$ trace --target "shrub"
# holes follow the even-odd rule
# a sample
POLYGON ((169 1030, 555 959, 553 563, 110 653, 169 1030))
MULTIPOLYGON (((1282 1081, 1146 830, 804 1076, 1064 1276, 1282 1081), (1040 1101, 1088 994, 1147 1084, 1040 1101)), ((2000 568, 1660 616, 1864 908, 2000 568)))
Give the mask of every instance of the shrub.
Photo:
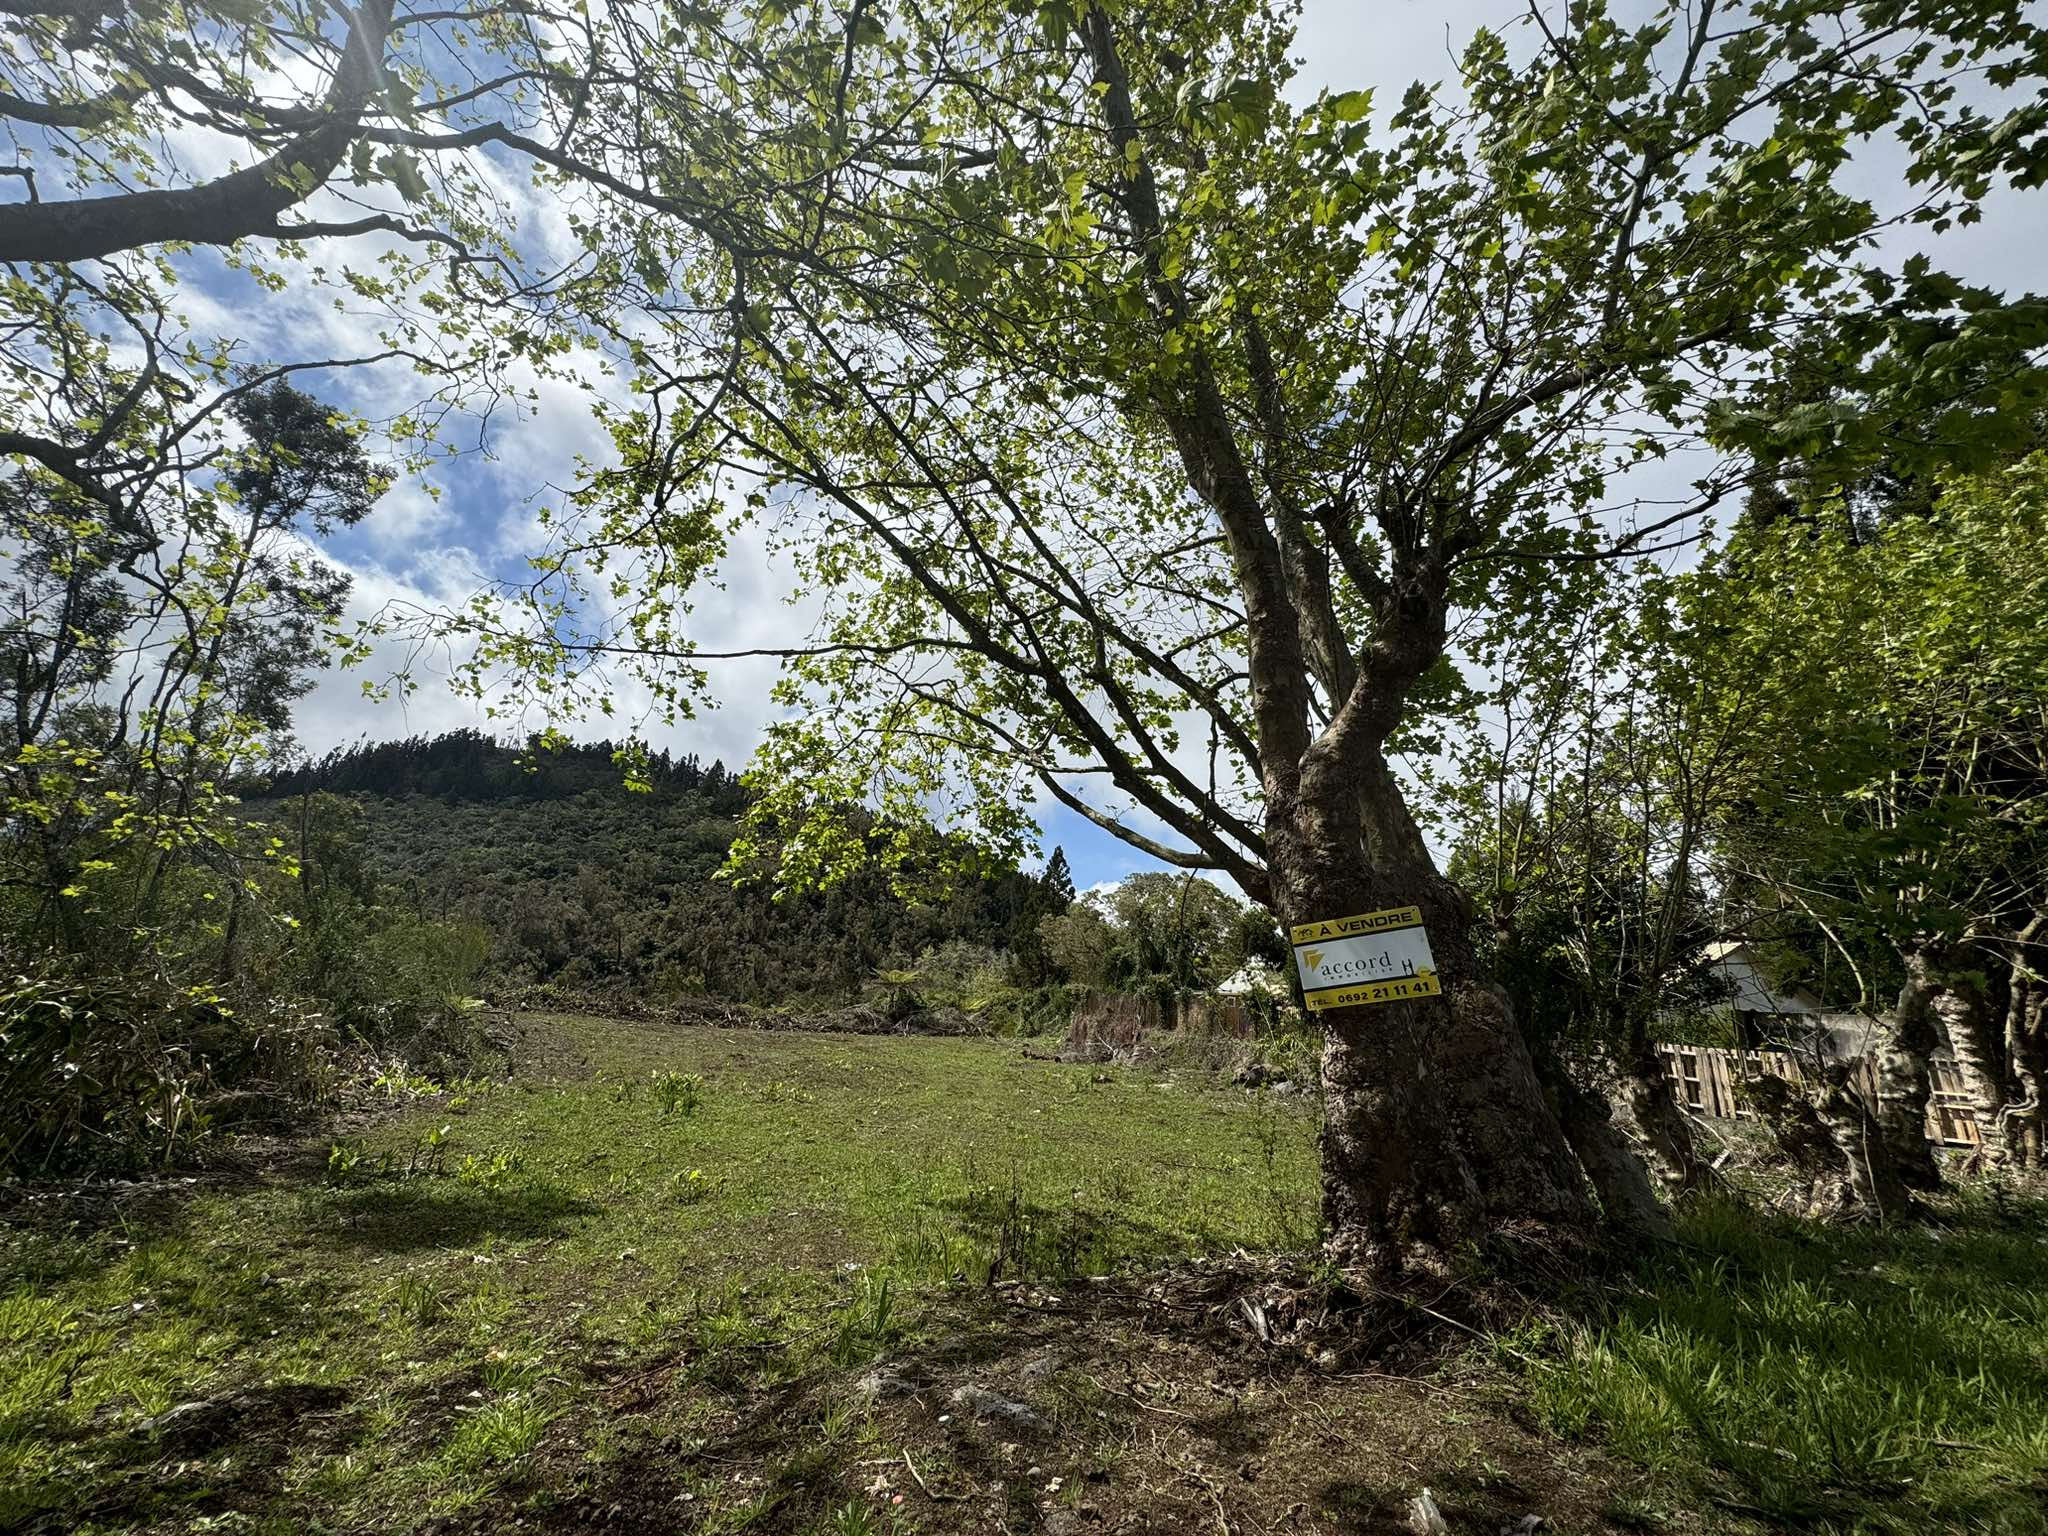
POLYGON ((921 992, 929 1005, 950 1006, 977 1012, 993 998, 1008 991, 1004 957, 993 948, 953 938, 936 947, 928 948, 918 958, 916 970, 921 992))
POLYGON ((987 1001, 980 1011, 981 1022, 990 1033, 1001 1036, 1042 1036, 1063 1034, 1072 1023, 1076 995, 1074 989, 1065 985, 1055 984, 1027 989, 1007 988, 987 1001))
POLYGON ((54 964, 39 974, 16 974, 0 990, 0 1100, 9 1110, 0 1127, 0 1169, 17 1174, 40 1174, 84 1167, 130 1170, 166 1164, 205 1136, 209 1125, 200 1103, 218 1065, 247 1053, 250 1043, 231 1013, 208 988, 177 986, 158 973, 73 974, 54 964))
POLYGON ((485 1004, 475 995, 489 954, 489 934, 476 924, 416 919, 390 909, 335 902, 322 912, 297 946, 278 956, 279 971, 268 980, 272 986, 318 1000, 343 1036, 435 1079, 461 1077, 487 1052, 485 1004))

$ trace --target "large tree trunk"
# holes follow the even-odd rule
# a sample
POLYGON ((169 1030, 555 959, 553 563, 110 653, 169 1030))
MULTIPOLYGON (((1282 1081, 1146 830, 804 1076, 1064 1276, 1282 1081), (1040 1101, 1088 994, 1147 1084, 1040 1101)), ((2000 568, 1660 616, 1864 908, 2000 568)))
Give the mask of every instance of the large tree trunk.
MULTIPOLYGON (((1847 1086, 1847 1068, 1843 1067, 1830 1072, 1817 1111, 1846 1162, 1850 1193, 1857 1204, 1880 1220, 1898 1219, 1910 1208, 1911 1198, 1902 1166, 1890 1141, 1888 1128, 1865 1101, 1847 1086)), ((1922 1150, 1927 1148, 1923 1124, 1919 1134, 1922 1150)), ((1926 1161, 1932 1167, 1931 1152, 1926 1161)))
POLYGON ((1978 1128, 1981 1157, 1990 1166, 2006 1160, 2004 1112, 2007 1106, 2002 1042, 1993 1025, 1990 1006, 1977 979, 1967 974, 1950 974, 1932 1004, 1945 1030, 1972 1102, 1978 1128))
POLYGON ((1593 1188, 1608 1223, 1636 1235, 1662 1239, 1673 1235, 1670 1215, 1657 1197, 1643 1163, 1622 1131, 1614 1124, 1610 1105, 1605 1095, 1576 1081, 1554 1052, 1542 1051, 1535 1056, 1546 1094, 1570 1145, 1593 1188))
MULTIPOLYGON (((1462 898, 1430 865, 1399 856, 1377 837, 1374 864, 1310 836, 1297 849, 1281 846, 1273 865, 1286 923, 1295 924, 1408 905, 1420 907, 1444 995, 1324 1011, 1323 1209, 1329 1250, 1342 1262, 1383 1268, 1492 1238, 1508 1229, 1585 1229, 1594 1215, 1584 1181, 1504 994, 1478 974, 1462 898)), ((1305 817, 1311 828, 1338 829, 1347 817, 1305 817)))
POLYGON ((1875 1126, 1863 1161, 1887 1161, 1891 1171, 1883 1183, 1897 1182, 1908 1189, 1935 1190, 1941 1182, 1925 1127, 1931 1091, 1931 1056, 1937 1042, 1928 956, 1917 951, 1907 957, 1907 977, 1894 1008, 1881 1020, 1877 1037, 1875 1126))
POLYGON ((1747 1098, 1798 1178, 1804 1181, 1803 1213, 1815 1216, 1835 1213, 1850 1199, 1848 1157, 1811 1102, 1781 1077, 1765 1074, 1743 1080, 1739 1091, 1747 1098))

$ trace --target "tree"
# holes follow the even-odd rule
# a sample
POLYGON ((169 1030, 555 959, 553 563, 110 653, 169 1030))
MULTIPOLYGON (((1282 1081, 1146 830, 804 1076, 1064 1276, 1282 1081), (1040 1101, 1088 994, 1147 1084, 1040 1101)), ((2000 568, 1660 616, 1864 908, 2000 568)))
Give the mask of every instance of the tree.
POLYGON ((1718 565, 1688 580, 1698 667, 1711 676, 1745 678, 1745 760, 1717 832, 1731 869, 1775 894, 1788 922, 1818 932, 1859 981, 1860 1005, 1876 1014, 1892 989, 1897 999, 1881 1015, 1873 1203, 1898 1204, 1906 1187, 1931 1187, 1938 1179, 1922 1128, 1929 1096, 1928 1059, 1942 1024, 1973 1093, 1987 1156, 2039 1145, 2041 1091, 2033 1007, 2048 884, 2048 654, 2043 638, 2048 602, 2048 462, 2039 453, 2001 470, 1949 479, 1929 506, 1858 528, 1835 519, 1775 518, 1751 522, 1718 565), (1891 964, 1875 974, 1868 957, 1890 950, 1891 964))
POLYGON ((1286 103, 1288 26, 1257 5, 1049 3, 1013 9, 966 3, 901 14, 764 4, 676 19, 671 97, 598 87, 569 147, 626 185, 584 238, 661 295, 630 343, 635 401, 609 416, 622 462, 580 488, 538 582, 467 618, 486 666, 508 661, 562 705, 589 697, 577 658, 633 651, 674 698, 702 674, 687 631, 690 594, 742 519, 769 527, 826 613, 812 645, 786 647, 791 715, 756 764, 756 825, 774 830, 796 874, 829 878, 865 851, 837 815, 848 804, 932 815, 1008 849, 1028 841, 1027 785, 1174 867, 1217 870, 1290 923, 1414 903, 1423 909, 1445 996, 1326 1013, 1324 1213, 1336 1255, 1381 1263, 1525 1224, 1582 1225, 1589 1200, 1514 1020, 1473 954, 1464 900, 1433 866, 1392 762, 1453 691, 1449 636, 1469 614, 1554 601, 1549 571, 1655 549, 1738 485, 1747 468, 1713 471, 1684 505, 1603 516, 1613 477, 1685 441, 1780 455, 1813 437, 1851 454, 1903 422, 1924 439, 1982 436, 1987 406, 2028 394, 2041 309, 1962 289, 1918 260, 1888 270, 1873 247, 1884 229, 1968 220, 1991 187, 2038 180, 2040 101, 1988 113, 1957 93, 1968 70, 2011 84, 2040 76, 2044 35, 2019 4, 1666 6, 1634 29, 1589 3, 1558 27, 1532 11, 1530 57, 1483 32, 1463 55, 1462 94, 1413 89, 1377 132, 1365 92, 1286 103), (1854 383, 1860 406, 1780 420, 1773 383, 1796 365, 1854 383), (1880 137, 1899 141, 1908 173, 1883 209, 1848 187, 1851 152, 1880 137), (638 577, 639 600, 618 614, 582 598, 638 577), (654 185, 720 214, 678 216, 639 191, 654 185))
POLYGON ((437 446, 441 422, 468 408, 485 419, 571 348, 578 321, 561 294, 594 275, 585 267, 531 269, 501 172, 476 153, 484 144, 529 170, 549 163, 557 123, 575 119, 579 91, 594 74, 622 78, 605 15, 515 0, 404 8, 392 1, 134 6, 79 0, 13 0, 0 11, 0 116, 16 152, 0 173, 21 191, 0 220, 0 454, 67 490, 119 542, 118 568, 129 570, 167 537, 150 519, 184 477, 209 473, 242 399, 311 372, 378 369, 423 375, 412 411, 397 406, 381 423, 413 462, 437 446), (188 324, 179 292, 196 278, 236 312, 265 311, 298 281, 348 315, 328 352, 316 310, 281 356, 256 355, 247 337, 188 324))
POLYGON ((1035 878, 1026 877, 1007 926, 1006 945, 1011 976, 1027 985, 1040 986, 1052 979, 1053 961, 1044 940, 1044 922, 1066 913, 1076 899, 1070 868, 1063 848, 1055 847, 1042 872, 1035 878))
POLYGON ((1538 637, 1502 664, 1494 728, 1471 730, 1440 797, 1460 836, 1450 872, 1472 890, 1483 915, 1482 946, 1506 986, 1561 1099, 1598 1116, 1595 1091, 1567 1079, 1564 1051, 1604 1062, 1670 1191, 1695 1189, 1704 1173, 1655 1044, 1668 1018, 1708 1008, 1725 994, 1705 949, 1721 932, 1707 897, 1713 829, 1741 760, 1743 680, 1698 671, 1668 625, 1669 593, 1659 580, 1621 586, 1585 636, 1538 637))
POLYGON ((1076 893, 1069 862, 1062 847, 1055 847, 1040 877, 1039 883, 1047 907, 1054 911, 1062 911, 1074 901, 1076 893))
POLYGON ((1048 958, 1074 983, 1098 989, 1176 994, 1210 989, 1242 966, 1256 945, 1263 943, 1270 920, 1255 916, 1215 884, 1198 876, 1146 872, 1127 877, 1112 887, 1095 891, 1041 922, 1041 935, 1048 958))
POLYGON ((173 506, 149 509, 165 540, 145 553, 136 551, 60 485, 24 476, 12 483, 3 526, 18 545, 1 592, 7 613, 6 801, 14 865, 7 882, 35 896, 17 937, 55 936, 67 948, 85 942, 82 914, 96 911, 130 936, 155 924, 167 881, 187 865, 213 866, 229 895, 222 964, 232 960, 248 877, 226 807, 227 781, 281 753, 288 739, 291 703, 307 690, 349 588, 348 577, 320 559, 307 540, 364 518, 386 482, 351 428, 318 401, 281 383, 236 401, 237 439, 224 446, 213 475, 181 482, 173 506))

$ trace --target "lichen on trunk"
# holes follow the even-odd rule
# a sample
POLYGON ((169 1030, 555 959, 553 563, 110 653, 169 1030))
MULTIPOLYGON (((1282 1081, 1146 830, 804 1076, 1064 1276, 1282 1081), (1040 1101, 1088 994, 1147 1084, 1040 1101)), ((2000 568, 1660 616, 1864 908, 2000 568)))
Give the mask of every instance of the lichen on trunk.
POLYGON ((1881 1162, 1889 1165, 1879 1187, 1895 1182, 1906 1189, 1928 1191, 1939 1188, 1940 1178, 1925 1128, 1931 1092, 1931 1058, 1938 1041, 1932 1004, 1934 992, 1927 954, 1917 951, 1907 957, 1907 977, 1894 1008, 1878 1020, 1875 1052, 1876 1098, 1867 1135, 1860 1122, 1856 1128, 1856 1152, 1845 1144, 1844 1151, 1867 1166, 1881 1162))
POLYGON ((1986 1164, 1995 1165, 2006 1161, 2005 1112, 2007 1105, 2003 1043, 1993 1025, 1991 1009, 1978 978, 1966 973, 1950 973, 1931 1004, 1946 1033, 1971 1100, 1979 1136, 1980 1154, 1986 1164))
POLYGON ((2011 1159, 2019 1168, 2038 1169, 2044 1165, 2044 1092, 2048 1092, 2048 988, 2025 973, 2023 962, 2015 962, 2007 1017, 2008 1051, 2020 1097, 2005 1109, 2003 1138, 2011 1159))

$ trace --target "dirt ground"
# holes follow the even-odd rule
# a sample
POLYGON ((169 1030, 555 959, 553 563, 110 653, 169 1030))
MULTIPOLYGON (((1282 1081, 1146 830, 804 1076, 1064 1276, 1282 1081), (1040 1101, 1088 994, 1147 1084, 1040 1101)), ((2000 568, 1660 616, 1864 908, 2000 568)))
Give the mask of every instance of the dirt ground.
MULTIPOLYGON (((525 1525, 541 1531, 892 1530, 1078 1533, 1322 1533, 1370 1536, 1415 1532, 1413 1501, 1427 1488, 1451 1533, 1677 1531, 1697 1525, 1647 1497, 1645 1478, 1587 1449, 1563 1446, 1524 1421, 1513 1385, 1446 1326, 1390 1320, 1387 1336, 1295 1345, 1257 1340, 1259 1265, 1224 1263, 1188 1266, 1144 1280, 1083 1282, 1057 1291, 1021 1283, 943 1299, 917 1330, 927 1340, 860 1369, 806 1376, 759 1392, 729 1383, 712 1413, 675 1411, 690 1361, 680 1358, 606 1384, 600 1400, 626 1444, 618 1458, 571 1496, 530 1511, 525 1525), (835 1406, 858 1426, 838 1427, 835 1406)), ((502 1528, 499 1512, 441 1527, 451 1532, 502 1528)))

